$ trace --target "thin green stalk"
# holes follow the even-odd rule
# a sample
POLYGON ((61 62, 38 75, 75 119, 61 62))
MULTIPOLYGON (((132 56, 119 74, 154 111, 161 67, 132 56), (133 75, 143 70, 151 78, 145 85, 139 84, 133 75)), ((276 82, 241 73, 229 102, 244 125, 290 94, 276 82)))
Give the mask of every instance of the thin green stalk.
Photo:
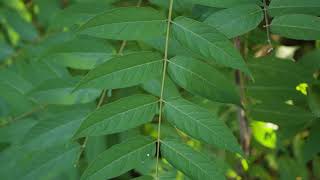
POLYGON ((173 4, 173 0, 170 0, 169 10, 168 15, 167 24, 166 39, 165 46, 164 59, 162 76, 161 89, 160 95, 159 110, 158 129, 157 138, 157 142, 156 161, 156 179, 159 179, 159 170, 158 172, 159 166, 159 161, 160 149, 161 131, 162 112, 163 108, 164 98, 164 90, 166 74, 167 69, 168 55, 169 42, 170 30, 171 22, 172 18, 173 4))

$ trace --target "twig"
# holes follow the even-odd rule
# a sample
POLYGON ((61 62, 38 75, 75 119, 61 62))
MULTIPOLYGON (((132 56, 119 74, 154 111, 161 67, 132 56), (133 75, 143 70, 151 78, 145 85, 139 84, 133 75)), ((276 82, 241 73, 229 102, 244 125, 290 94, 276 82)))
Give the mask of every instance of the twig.
POLYGON ((272 52, 273 50, 273 46, 271 41, 270 26, 268 16, 268 7, 266 1, 267 0, 263 0, 264 11, 265 23, 264 27, 266 28, 267 34, 267 42, 269 43, 270 49, 268 49, 268 53, 272 52))
MULTIPOLYGON (((251 134, 250 130, 246 116, 245 112, 242 107, 239 107, 238 112, 238 119, 239 123, 240 133, 241 144, 244 151, 246 155, 249 155, 250 151, 251 134)), ((236 79, 238 86, 239 84, 240 92, 240 96, 241 102, 243 105, 247 104, 247 101, 245 95, 245 91, 244 87, 245 85, 244 78, 242 74, 238 69, 236 72, 236 79)), ((239 38, 237 37, 234 41, 235 47, 241 51, 242 51, 241 42, 239 38)))
POLYGON ((31 115, 45 108, 47 105, 40 105, 40 106, 33 109, 18 116, 12 119, 12 121, 16 121, 17 120, 22 119, 31 115))
POLYGON ((173 4, 173 0, 170 0, 169 10, 168 15, 167 25, 166 38, 165 46, 164 59, 162 76, 161 89, 160 97, 159 110, 158 129, 157 137, 157 141, 156 160, 156 179, 159 179, 159 174, 158 170, 159 166, 160 146, 161 127, 162 116, 162 112, 164 100, 164 90, 166 74, 167 69, 168 55, 169 42, 170 30, 172 16, 173 4))

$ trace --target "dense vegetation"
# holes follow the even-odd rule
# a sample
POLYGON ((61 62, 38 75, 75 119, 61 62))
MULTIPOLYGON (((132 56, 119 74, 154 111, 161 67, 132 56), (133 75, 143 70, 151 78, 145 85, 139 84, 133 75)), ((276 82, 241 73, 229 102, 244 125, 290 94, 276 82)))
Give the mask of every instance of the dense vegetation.
POLYGON ((60 180, 149 179, 193 179, 197 180, 218 179, 281 179, 285 180, 320 179, 320 79, 320 0, 119 0, 0 0, 0 178, 4 180, 60 180))

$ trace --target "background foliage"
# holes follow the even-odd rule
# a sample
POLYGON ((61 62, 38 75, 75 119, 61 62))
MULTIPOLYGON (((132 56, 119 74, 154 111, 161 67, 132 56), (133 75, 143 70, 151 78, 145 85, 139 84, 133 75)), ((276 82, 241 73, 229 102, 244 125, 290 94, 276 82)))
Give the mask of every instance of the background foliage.
POLYGON ((319 79, 320 67, 320 0, 274 0, 268 1, 250 0, 13 0, 0 0, 0 179, 28 179, 32 180, 75 179, 198 179, 320 179, 320 143, 320 83, 319 79))

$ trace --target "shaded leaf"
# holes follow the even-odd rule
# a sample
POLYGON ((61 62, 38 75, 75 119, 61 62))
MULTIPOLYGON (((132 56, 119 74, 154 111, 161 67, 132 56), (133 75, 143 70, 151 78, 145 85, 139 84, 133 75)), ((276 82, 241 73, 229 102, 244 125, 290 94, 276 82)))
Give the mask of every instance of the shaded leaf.
POLYGON ((101 2, 87 2, 77 3, 70 6, 62 10, 55 14, 54 18, 51 20, 49 28, 52 29, 61 29, 66 27, 70 27, 73 25, 80 25, 84 23, 95 16, 105 11, 111 7, 109 3, 104 1, 103 2, 99 1, 101 2))
POLYGON ((83 104, 88 103, 93 101, 100 96, 101 92, 100 90, 92 88, 80 89, 78 90, 73 92, 73 90, 76 85, 79 81, 79 78, 66 78, 62 79, 54 79, 48 80, 43 83, 42 83, 34 89, 32 91, 30 95, 38 102, 42 104, 58 104, 62 105, 83 104))
POLYGON ((270 122, 283 126, 302 125, 311 121, 315 119, 316 117, 310 112, 298 107, 292 105, 288 105, 283 103, 284 104, 271 104, 273 105, 263 104, 255 105, 251 107, 248 108, 249 111, 251 116, 252 117, 256 120, 267 122, 270 122))
POLYGON ((262 3, 258 0, 188 0, 193 3, 208 6, 215 7, 226 8, 235 6, 239 5, 248 4, 258 4, 262 3))
POLYGON ((291 14, 289 15, 285 15, 274 18, 274 19, 271 24, 271 31, 276 34, 289 38, 303 40, 315 40, 320 39, 320 18, 315 16, 310 15, 298 14, 291 14))
POLYGON ((317 70, 320 70, 320 49, 316 49, 312 51, 308 53, 307 53, 300 59, 299 59, 298 63, 300 66, 304 66, 305 71, 309 71, 311 77, 317 70))
POLYGON ((10 45, 3 41, 0 41, 0 53, 1 51, 0 56, 0 62, 2 62, 2 60, 3 60, 14 53, 14 50, 10 45))
POLYGON ((270 15, 275 16, 280 16, 286 14, 305 14, 320 15, 320 1, 316 0, 308 0, 307 2, 300 0, 272 0, 268 8, 269 10, 270 15))
POLYGON ((319 152, 320 152, 320 146, 319 142, 320 134, 319 127, 320 129, 320 123, 318 122, 312 126, 310 131, 309 132, 309 136, 305 142, 302 148, 302 153, 304 162, 306 163, 311 160, 315 157, 316 157, 319 152))
POLYGON ((269 57, 253 59, 249 59, 248 64, 249 68, 252 69, 252 73, 255 79, 255 82, 249 82, 246 88, 247 94, 251 97, 253 97, 257 100, 264 102, 275 104, 279 103, 283 103, 288 100, 299 101, 305 101, 305 96, 300 92, 295 89, 301 83, 308 83, 312 81, 312 77, 310 73, 308 73, 309 70, 294 62, 290 60, 280 59, 271 56, 269 57))
POLYGON ((64 66, 73 68, 78 69, 91 69, 104 62, 112 58, 116 53, 116 51, 112 45, 105 41, 100 39, 90 38, 76 38, 69 41, 58 44, 48 49, 46 53, 42 59, 45 61, 47 60, 64 66))
POLYGON ((40 121, 34 126, 30 130, 25 136, 22 143, 24 149, 32 150, 41 149, 55 145, 69 142, 76 131, 79 127, 81 123, 85 118, 88 113, 89 113, 91 109, 85 106, 74 106, 71 110, 64 112, 59 113, 52 117, 47 118, 40 121))
POLYGON ((315 116, 320 117, 320 84, 319 83, 311 85, 308 89, 308 98, 309 106, 311 110, 315 115, 315 116))
POLYGON ((48 179, 52 178, 61 172, 72 168, 79 152, 80 148, 79 144, 71 144, 67 145, 60 145, 41 150, 29 151, 23 151, 17 152, 11 157, 15 164, 7 166, 7 164, 2 164, 2 161, 0 170, 3 179, 9 179, 30 180, 28 179, 39 180, 48 179))

